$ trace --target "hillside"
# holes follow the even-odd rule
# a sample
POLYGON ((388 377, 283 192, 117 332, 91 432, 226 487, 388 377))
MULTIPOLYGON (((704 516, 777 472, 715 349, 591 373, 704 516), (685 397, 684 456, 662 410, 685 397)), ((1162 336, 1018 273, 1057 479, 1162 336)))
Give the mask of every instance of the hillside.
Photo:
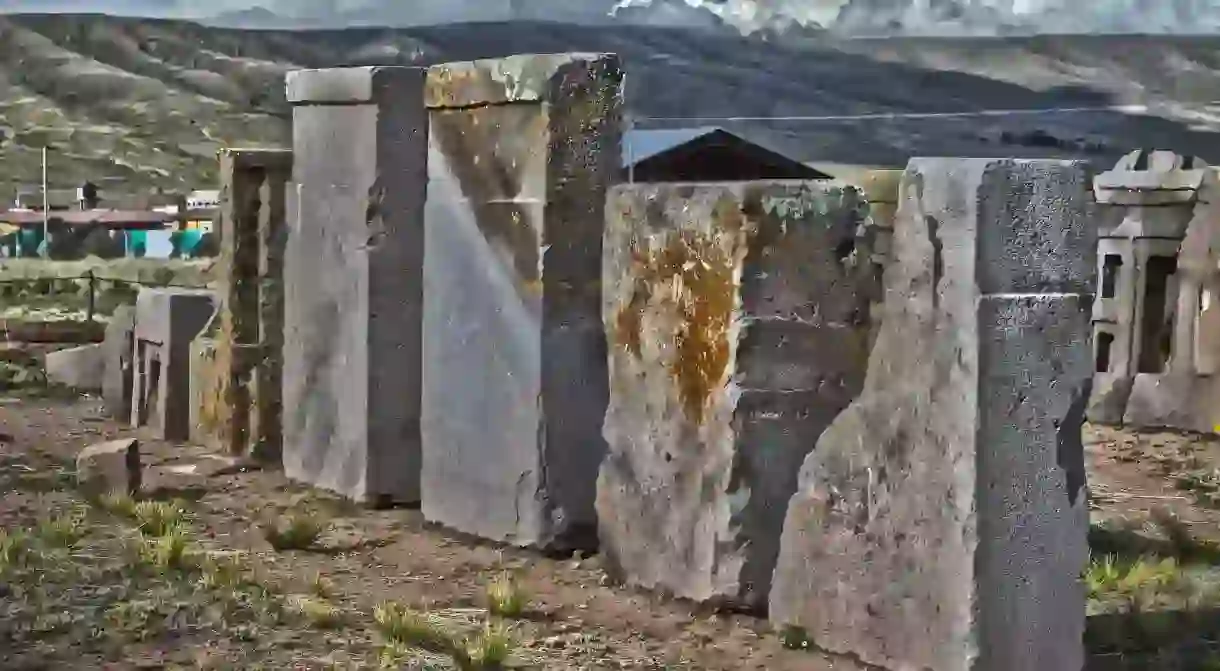
MULTIPOLYGON (((1137 145, 1191 151, 1220 164, 1220 136, 1214 135, 1211 101, 1220 100, 1220 37, 1082 37, 843 40, 804 38, 768 42, 719 32, 637 26, 594 27, 539 23, 468 24, 407 29, 358 29, 306 32, 233 30, 174 21, 79 15, 0 16, 0 159, 5 167, 0 188, 39 181, 41 146, 51 145, 51 182, 68 187, 87 179, 119 178, 138 188, 205 186, 214 179, 214 151, 222 145, 281 145, 287 142, 289 111, 283 100, 283 74, 291 68, 367 64, 422 64, 526 52, 605 51, 621 53, 628 67, 628 101, 635 117, 820 116, 1026 108, 1087 107, 1142 103, 1172 119, 1104 112, 971 118, 867 119, 738 124, 811 161, 901 165, 910 154, 969 155, 1086 156, 1106 163, 1137 145)), ((709 121, 665 122, 640 119, 639 126, 703 124, 709 121)))

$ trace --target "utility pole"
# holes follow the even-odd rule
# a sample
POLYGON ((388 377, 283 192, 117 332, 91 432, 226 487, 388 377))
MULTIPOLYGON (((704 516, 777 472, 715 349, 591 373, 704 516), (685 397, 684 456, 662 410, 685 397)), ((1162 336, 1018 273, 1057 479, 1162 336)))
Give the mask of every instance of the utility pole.
POLYGON ((49 196, 48 191, 47 146, 42 147, 42 185, 43 207, 43 255, 46 259, 50 257, 49 234, 49 196))

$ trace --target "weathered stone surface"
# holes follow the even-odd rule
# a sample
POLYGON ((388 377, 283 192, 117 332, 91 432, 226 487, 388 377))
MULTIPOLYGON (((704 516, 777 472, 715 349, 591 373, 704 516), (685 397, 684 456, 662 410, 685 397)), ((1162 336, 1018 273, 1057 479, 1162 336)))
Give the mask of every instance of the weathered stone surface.
POLYGON ((107 325, 103 344, 104 368, 103 393, 104 408, 109 416, 126 421, 131 417, 131 411, 135 316, 135 307, 130 305, 123 305, 116 309, 107 325))
POLYGON ((616 89, 621 78, 621 69, 616 56, 594 53, 561 53, 557 54, 523 54, 500 58, 442 64, 429 68, 426 81, 425 104, 432 109, 453 109, 521 102, 564 103, 554 95, 565 85, 583 87, 598 83, 616 89))
POLYGON ((278 461, 280 456, 281 381, 283 318, 282 261, 286 234, 286 186, 291 174, 292 152, 285 149, 229 149, 221 152, 220 283, 221 306, 211 334, 195 343, 192 355, 192 439, 225 452, 278 461))
POLYGON ((603 286, 605 327, 610 341, 610 401, 604 429, 610 452, 601 469, 597 502, 603 551, 615 573, 630 583, 700 601, 722 601, 744 606, 765 606, 785 512, 803 459, 826 426, 860 391, 868 355, 869 305, 878 278, 859 236, 868 210, 856 189, 817 183, 757 182, 737 185, 619 185, 608 198, 603 286))
POLYGON ((142 482, 142 469, 138 441, 130 438, 95 444, 87 447, 78 454, 76 460, 76 477, 79 484, 88 491, 94 494, 105 494, 117 492, 133 495, 139 493, 142 482))
POLYGON ((973 159, 914 159, 907 168, 895 227, 893 263, 886 270, 884 315, 861 396, 828 427, 800 470, 800 486, 789 507, 770 602, 770 616, 779 625, 802 627, 817 646, 887 669, 935 669, 939 671, 1079 671, 1083 663, 1084 592, 1079 577, 1087 560, 1087 512, 1081 427, 1092 371, 1089 341, 1095 235, 1087 167, 1076 162, 973 159))
POLYGON ((367 502, 387 499, 407 503, 419 501, 419 410, 424 198, 426 188, 427 146, 422 69, 377 67, 289 73, 288 93, 293 105, 293 191, 289 192, 288 237, 284 253, 283 462, 287 476, 367 502))
POLYGON ((1202 432, 1220 432, 1220 386, 1215 375, 1220 357, 1220 260, 1220 173, 1197 158, 1161 151, 1136 151, 1121 159, 1114 169, 1095 179, 1096 198, 1105 206, 1107 225, 1102 227, 1097 271, 1102 289, 1093 309, 1097 371, 1089 414, 1090 421, 1142 428, 1169 428, 1202 432))
POLYGON ((132 427, 151 426, 166 440, 186 440, 190 438, 191 394, 191 344, 215 316, 217 297, 213 291, 192 289, 154 289, 142 288, 137 298, 135 316, 131 414, 132 427))
POLYGON ((565 549, 595 545, 594 485, 605 448, 599 432, 606 402, 606 358, 599 297, 604 195, 618 169, 621 71, 614 56, 563 54, 441 65, 428 70, 429 178, 424 261, 423 452, 423 511, 428 520, 497 541, 565 549))
POLYGON ((52 352, 45 354, 45 369, 48 382, 84 391, 101 391, 104 385, 106 361, 104 344, 91 344, 52 352))

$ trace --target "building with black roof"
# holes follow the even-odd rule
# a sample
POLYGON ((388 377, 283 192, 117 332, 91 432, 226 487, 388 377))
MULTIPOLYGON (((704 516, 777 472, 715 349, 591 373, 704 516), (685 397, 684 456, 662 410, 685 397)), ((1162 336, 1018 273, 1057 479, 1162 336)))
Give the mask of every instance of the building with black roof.
POLYGON ((630 182, 714 182, 780 179, 831 179, 829 175, 764 144, 717 126, 658 129, 630 129, 623 134, 622 145, 623 180, 630 182))

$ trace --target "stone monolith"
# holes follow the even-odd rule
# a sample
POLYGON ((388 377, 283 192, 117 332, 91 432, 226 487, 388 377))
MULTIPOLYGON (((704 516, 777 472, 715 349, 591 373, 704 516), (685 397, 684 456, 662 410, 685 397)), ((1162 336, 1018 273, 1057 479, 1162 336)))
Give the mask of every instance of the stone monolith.
POLYGON ((865 236, 868 207, 857 189, 814 182, 753 182, 740 184, 618 185, 608 199, 603 287, 605 324, 610 346, 611 398, 603 430, 610 449, 600 473, 597 504, 603 553, 613 574, 631 584, 695 600, 745 607, 764 607, 789 497, 795 492, 800 465, 822 431, 861 389, 868 356, 870 305, 878 282, 865 236))
POLYGON ((286 474, 293 479, 337 492, 366 504, 419 501, 419 434, 421 281, 427 149, 422 69, 399 67, 365 67, 289 72, 286 97, 293 106, 293 163, 283 275, 283 461, 286 474))
POLYGON ((1090 317, 1096 235, 1088 167, 1079 162, 975 159, 912 159, 903 177, 881 323, 862 394, 828 427, 800 470, 799 487, 789 506, 770 601, 770 616, 777 625, 802 629, 813 645, 886 669, 950 671, 1079 671, 1083 663, 1084 592, 1079 578, 1087 560, 1088 518, 1081 430, 1091 379, 1090 317))
POLYGON ((605 194, 619 169, 621 71, 616 56, 596 54, 530 55, 436 66, 428 70, 426 95, 429 112, 429 173, 424 270, 423 513, 428 520, 491 540, 563 550, 595 544, 594 490, 598 467, 606 451, 599 432, 606 402, 606 353, 600 313, 600 258, 605 194))

